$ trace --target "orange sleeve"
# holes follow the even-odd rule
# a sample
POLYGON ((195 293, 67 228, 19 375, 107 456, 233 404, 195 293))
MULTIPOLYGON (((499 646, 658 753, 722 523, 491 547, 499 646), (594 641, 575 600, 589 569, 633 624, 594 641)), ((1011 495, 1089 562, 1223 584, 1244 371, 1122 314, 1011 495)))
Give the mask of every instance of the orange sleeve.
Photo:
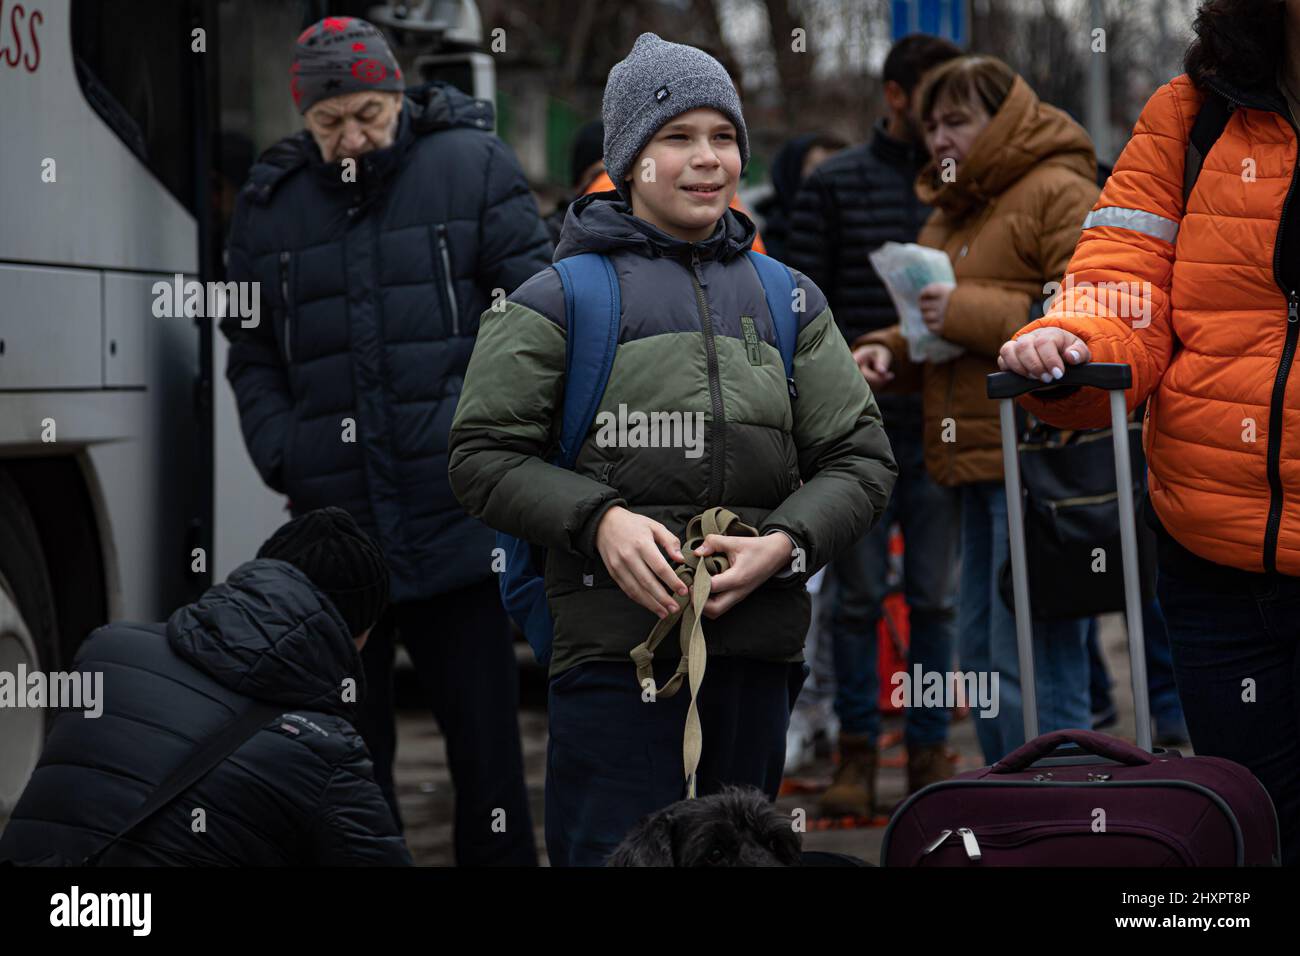
MULTIPOLYGON (((1126 397, 1130 412, 1153 392, 1171 360, 1174 339, 1169 300, 1176 238, 1183 216, 1182 182, 1187 142, 1201 96, 1184 76, 1158 89, 1143 109, 1132 136, 1087 221, 1069 262, 1062 288, 1044 317, 1021 330, 1014 338, 1040 327, 1055 326, 1071 332, 1088 343, 1092 361, 1129 363, 1133 371, 1133 385, 1126 397)), ((1107 395, 1095 389, 1080 389, 1064 398, 1048 400, 1026 395, 1020 401, 1027 410, 1051 424, 1063 428, 1102 427, 1110 423, 1107 395)))

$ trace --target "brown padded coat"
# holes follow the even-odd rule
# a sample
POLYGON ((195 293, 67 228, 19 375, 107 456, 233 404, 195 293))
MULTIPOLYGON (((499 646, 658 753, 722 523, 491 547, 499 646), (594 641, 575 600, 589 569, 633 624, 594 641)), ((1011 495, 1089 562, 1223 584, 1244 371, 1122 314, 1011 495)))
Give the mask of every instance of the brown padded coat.
POLYGON ((949 301, 941 335, 967 350, 953 361, 917 366, 909 361, 905 343, 898 326, 865 335, 853 345, 875 342, 890 347, 896 377, 888 391, 914 389, 918 373, 923 394, 926 468, 935 482, 948 486, 1003 479, 997 404, 986 397, 986 375, 997 370, 995 358, 1002 344, 1028 322, 1032 302, 1047 295, 1047 284, 1061 279, 1080 234, 1081 225, 1098 196, 1094 147, 1084 130, 1063 111, 1041 102, 1023 78, 1017 77, 1003 105, 976 139, 952 182, 942 182, 933 161, 917 178, 918 198, 936 208, 919 235, 918 243, 949 253, 957 283, 949 301))

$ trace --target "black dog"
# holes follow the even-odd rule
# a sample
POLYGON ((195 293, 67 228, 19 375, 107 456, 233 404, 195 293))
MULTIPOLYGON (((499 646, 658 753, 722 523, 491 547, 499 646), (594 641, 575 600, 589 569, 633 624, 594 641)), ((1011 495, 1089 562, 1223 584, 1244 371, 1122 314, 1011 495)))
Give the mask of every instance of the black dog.
POLYGON ((683 800, 646 817, 631 830, 605 864, 612 867, 751 867, 800 865, 801 836, 793 830, 791 817, 783 814, 758 789, 729 787, 716 794, 693 800, 683 800))

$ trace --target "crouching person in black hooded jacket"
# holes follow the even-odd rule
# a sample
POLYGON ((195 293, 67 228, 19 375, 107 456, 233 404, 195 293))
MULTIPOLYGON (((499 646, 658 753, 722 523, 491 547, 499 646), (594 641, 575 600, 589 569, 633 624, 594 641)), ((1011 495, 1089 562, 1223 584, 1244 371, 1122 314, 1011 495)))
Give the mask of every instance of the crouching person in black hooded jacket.
POLYGON ((359 651, 388 600, 388 574, 381 552, 343 509, 329 508, 305 514, 282 526, 250 560, 162 624, 115 623, 92 632, 76 658, 79 672, 102 673, 102 713, 97 718, 72 710, 56 717, 40 760, 0 840, 0 861, 77 863, 100 852, 103 865, 409 865, 412 860, 374 777, 369 753, 350 721, 365 687, 359 651), (218 764, 140 824, 113 839, 168 778, 256 701, 280 710, 218 764))

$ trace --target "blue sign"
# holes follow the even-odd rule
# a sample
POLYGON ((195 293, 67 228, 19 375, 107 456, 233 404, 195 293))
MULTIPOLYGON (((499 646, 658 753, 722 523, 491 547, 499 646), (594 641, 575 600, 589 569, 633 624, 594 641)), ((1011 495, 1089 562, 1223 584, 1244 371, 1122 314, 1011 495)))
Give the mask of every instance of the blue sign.
POLYGON ((892 38, 896 41, 909 34, 920 33, 943 37, 964 48, 969 43, 969 0, 892 0, 892 38))

